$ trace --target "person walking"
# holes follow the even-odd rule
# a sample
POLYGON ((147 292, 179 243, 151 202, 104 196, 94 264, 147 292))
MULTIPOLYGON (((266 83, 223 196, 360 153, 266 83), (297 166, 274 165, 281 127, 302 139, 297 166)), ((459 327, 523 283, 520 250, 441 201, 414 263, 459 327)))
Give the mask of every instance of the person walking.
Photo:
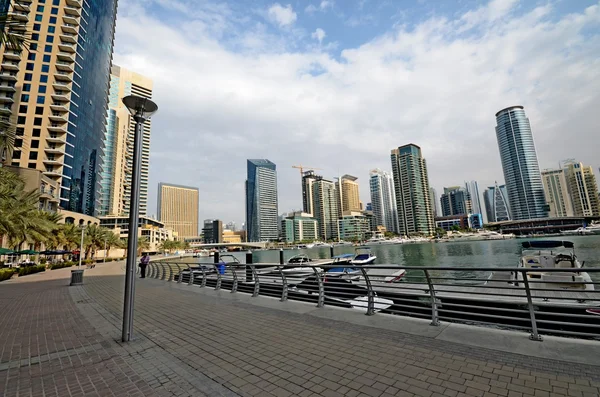
POLYGON ((141 272, 141 278, 145 278, 146 270, 146 268, 150 260, 148 253, 144 253, 140 261, 140 264, 139 264, 141 272))

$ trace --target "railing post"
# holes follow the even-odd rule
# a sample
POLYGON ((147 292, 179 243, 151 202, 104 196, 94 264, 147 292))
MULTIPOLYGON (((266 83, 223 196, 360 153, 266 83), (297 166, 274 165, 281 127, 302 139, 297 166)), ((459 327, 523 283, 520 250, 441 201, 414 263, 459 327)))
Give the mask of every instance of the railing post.
POLYGON ((428 270, 424 270, 424 271, 429 288, 430 300, 431 298, 432 316, 431 314, 432 320, 430 324, 430 325, 435 326, 439 326, 438 313, 438 308, 436 296, 433 283, 429 274, 428 270))
MULTIPOLYGON (((232 267, 234 266, 229 266, 232 272, 233 276, 233 285, 231 291, 231 293, 233 293, 237 292, 238 284, 238 278, 234 268, 232 267)), ((227 265, 226 266, 227 268, 227 265)))
POLYGON ((222 277, 219 270, 218 265, 219 264, 214 264, 217 276, 217 282, 215 288, 215 290, 219 290, 221 287, 222 277))
POLYGON ((246 268, 250 267, 253 279, 254 279, 254 289, 252 297, 256 297, 259 296, 260 286, 259 278, 255 268, 253 265, 247 265, 246 268))
POLYGON ((148 276, 151 278, 155 278, 155 274, 156 274, 158 268, 158 264, 157 263, 153 264, 151 262, 151 274, 148 276))
POLYGON ((163 263, 161 263, 162 270, 162 274, 160 279, 163 280, 167 279, 166 278, 166 267, 167 265, 163 263))
POLYGON ((360 269, 366 283, 368 291, 368 302, 366 315, 372 315, 375 313, 374 306, 374 292, 369 278, 368 277, 366 269, 362 266, 361 265, 360 269))
POLYGON ((333 243, 330 247, 330 258, 333 258, 334 256, 334 250, 333 243))
POLYGON ((526 293, 529 313, 532 327, 532 331, 530 335, 530 339, 537 341, 543 341, 542 337, 538 334, 537 325, 536 321, 534 308, 532 300, 531 290, 528 281, 527 270, 522 270, 521 272, 526 293))
POLYGON ((213 259, 213 263, 218 264, 220 260, 220 256, 218 251, 216 252, 214 252, 213 259))
POLYGON ((182 269, 179 263, 177 263, 178 273, 177 275, 178 279, 177 284, 181 283, 182 275, 182 269))
POLYGON ((173 268, 171 264, 168 264, 169 273, 167 281, 169 282, 173 281, 173 276, 174 278, 173 272, 173 268))
POLYGON ((284 253, 283 249, 280 249, 279 254, 279 264, 282 265, 284 264, 284 253))
POLYGON ((188 264, 187 263, 188 270, 189 268, 190 275, 188 283, 188 285, 192 286, 194 281, 194 273, 191 266, 188 264))
POLYGON ((324 287, 323 280, 322 276, 318 272, 316 267, 313 267, 313 268, 318 285, 318 291, 319 289, 318 298, 318 302, 317 307, 323 307, 324 305, 324 287))
MULTIPOLYGON (((253 272, 254 274, 253 270, 248 268, 248 266, 246 266, 246 282, 252 282, 253 272)), ((253 256, 251 251, 247 251, 246 254, 246 262, 245 260, 246 265, 252 265, 253 263, 253 256)))
POLYGON ((206 282, 207 278, 205 268, 203 265, 200 265, 202 272, 202 279, 200 287, 202 287, 201 288, 206 286, 206 282))
POLYGON ((282 295, 280 301, 283 302, 287 300, 288 296, 288 285, 287 280, 283 271, 283 266, 278 267, 282 280, 282 295))
POLYGON ((147 277, 149 278, 153 277, 152 276, 153 263, 151 261, 148 266, 148 270, 147 277))

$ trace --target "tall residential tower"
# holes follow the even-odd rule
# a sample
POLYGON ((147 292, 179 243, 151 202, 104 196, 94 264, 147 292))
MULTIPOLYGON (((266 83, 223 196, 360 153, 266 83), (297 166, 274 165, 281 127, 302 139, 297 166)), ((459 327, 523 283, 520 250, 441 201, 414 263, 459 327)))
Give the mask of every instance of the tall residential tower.
POLYGON ((395 200, 394 185, 392 176, 387 172, 378 169, 370 170, 370 192, 372 209, 377 225, 385 226, 387 230, 395 233, 399 233, 398 226, 398 214, 395 200))
MULTIPOLYGON (((99 214, 104 215, 129 215, 129 200, 131 192, 131 181, 133 165, 133 142, 135 130, 135 123, 127 108, 123 104, 121 100, 124 96, 132 95, 152 99, 152 80, 139 74, 117 66, 112 66, 111 73, 107 122, 107 129, 104 152, 104 165, 101 173, 102 177, 99 214)), ((147 212, 151 120, 144 123, 142 142, 142 151, 140 185, 140 215, 145 216, 147 212)))
POLYGON ((350 211, 358 212, 362 210, 360 205, 359 190, 359 184, 355 181, 359 178, 349 175, 343 175, 340 180, 340 184, 341 186, 339 190, 340 194, 341 208, 342 214, 346 212, 352 212, 350 211))
POLYGON ((413 144, 407 144, 391 151, 391 159, 395 190, 396 205, 398 213, 399 225, 399 233, 403 235, 415 234, 432 235, 435 229, 429 194, 430 190, 427 171, 426 162, 422 155, 420 147, 413 144))
POLYGON ((529 121, 522 106, 511 106, 496 113, 496 133, 508 195, 512 217, 515 220, 545 218, 548 214, 533 136, 529 121))
POLYGON ((512 220, 510 212, 510 206, 509 206, 507 190, 505 185, 498 185, 497 183, 493 186, 489 187, 484 193, 484 200, 486 208, 487 222, 496 222, 512 220))
POLYGON ((198 236, 199 228, 199 188, 165 183, 159 183, 158 188, 158 212, 159 220, 164 223, 165 227, 178 233, 178 238, 181 239, 185 237, 194 237, 198 236))
POLYGON ((582 163, 570 163, 565 166, 566 178, 569 188, 573 205, 574 216, 600 216, 600 203, 598 195, 598 187, 592 167, 583 165, 582 163))
POLYGON ((246 197, 246 219, 247 241, 251 242, 270 241, 276 241, 278 238, 278 211, 277 178, 276 165, 271 161, 264 159, 248 159, 247 164, 246 197))
POLYGON ((549 217, 565 217, 574 215, 568 184, 565 175, 565 171, 562 169, 558 169, 554 170, 545 170, 541 173, 544 190, 546 201, 549 206, 549 217))
POLYGON ((16 139, 11 156, 11 165, 39 170, 60 185, 60 206, 64 209, 95 216, 98 209, 102 164, 103 144, 106 128, 106 115, 110 69, 112 58, 117 0, 91 1, 63 1, 21 0, 23 1, 0 1, 1 13, 9 12, 24 23, 21 27, 12 25, 6 29, 23 30, 28 42, 28 50, 18 51, 9 45, 0 47, 1 68, 0 76, 0 117, 16 122, 16 139))

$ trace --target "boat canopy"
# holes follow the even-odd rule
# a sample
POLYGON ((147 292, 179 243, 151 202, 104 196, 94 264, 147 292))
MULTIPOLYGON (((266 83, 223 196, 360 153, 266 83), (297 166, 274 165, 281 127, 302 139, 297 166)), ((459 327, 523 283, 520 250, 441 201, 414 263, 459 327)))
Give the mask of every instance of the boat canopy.
POLYGON ((534 249, 555 248, 561 247, 570 248, 574 248, 574 244, 572 242, 568 241, 543 240, 538 240, 536 241, 528 241, 522 243, 522 247, 526 249, 530 248, 534 249))
POLYGON ((354 255, 349 253, 348 254, 344 254, 333 256, 332 259, 339 259, 350 258, 354 257, 354 255))

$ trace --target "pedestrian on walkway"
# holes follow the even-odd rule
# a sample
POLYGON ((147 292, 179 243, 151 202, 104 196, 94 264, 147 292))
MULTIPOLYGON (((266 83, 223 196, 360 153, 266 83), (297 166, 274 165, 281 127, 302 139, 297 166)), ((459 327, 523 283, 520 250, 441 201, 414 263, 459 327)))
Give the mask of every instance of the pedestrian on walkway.
POLYGON ((144 253, 140 261, 140 264, 139 264, 141 271, 141 278, 145 278, 146 270, 146 268, 150 260, 148 253, 144 253))

